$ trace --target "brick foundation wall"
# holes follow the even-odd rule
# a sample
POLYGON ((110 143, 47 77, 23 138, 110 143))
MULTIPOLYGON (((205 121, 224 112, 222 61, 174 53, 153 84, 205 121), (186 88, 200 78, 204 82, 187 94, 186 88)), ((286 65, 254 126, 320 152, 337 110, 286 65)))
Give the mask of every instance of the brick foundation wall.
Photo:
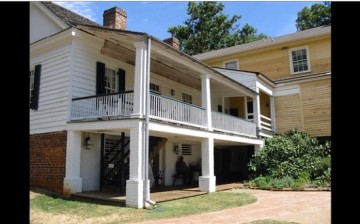
POLYGON ((63 193, 63 182, 65 175, 66 150, 67 138, 67 134, 66 130, 61 132, 55 132, 39 134, 30 135, 30 186, 35 186, 40 187, 56 192, 63 193))

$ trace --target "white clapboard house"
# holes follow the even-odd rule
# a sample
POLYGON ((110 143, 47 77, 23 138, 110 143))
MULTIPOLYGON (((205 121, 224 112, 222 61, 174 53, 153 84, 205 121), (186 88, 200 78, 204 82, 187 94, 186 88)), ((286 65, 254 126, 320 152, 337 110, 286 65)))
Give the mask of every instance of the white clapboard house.
POLYGON ((181 154, 194 172, 199 191, 210 192, 216 191, 216 183, 237 178, 248 178, 247 163, 251 155, 263 145, 263 137, 271 135, 275 128, 271 121, 274 117, 273 106, 272 83, 260 74, 213 68, 178 50, 178 42, 174 37, 163 41, 145 33, 126 31, 126 12, 117 7, 104 11, 104 24, 100 25, 51 2, 30 2, 30 184, 66 194, 88 191, 100 191, 109 186, 117 186, 126 196, 126 205, 130 207, 141 208, 151 203, 150 190, 154 183, 153 176, 159 173, 164 175, 163 185, 183 184, 179 180, 174 183, 175 163, 181 154), (270 102, 270 107, 261 110, 261 99, 270 102), (247 81, 242 85, 242 79, 247 81))

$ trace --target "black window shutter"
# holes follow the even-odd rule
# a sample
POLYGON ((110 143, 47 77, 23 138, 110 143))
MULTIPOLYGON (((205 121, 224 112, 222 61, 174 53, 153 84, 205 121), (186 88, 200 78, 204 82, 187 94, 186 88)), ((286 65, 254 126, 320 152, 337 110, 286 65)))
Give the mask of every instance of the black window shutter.
POLYGON ((104 94, 105 92, 105 83, 104 85, 105 79, 105 64, 100 62, 97 62, 96 71, 96 95, 100 94, 104 94))
POLYGON ((118 78, 119 83, 118 84, 119 88, 119 92, 121 92, 125 91, 125 70, 121 69, 120 69, 118 71, 119 80, 118 78))
MULTIPOLYGON (((31 110, 32 103, 30 101, 31 101, 30 98, 32 97, 33 91, 32 89, 29 96, 29 97, 29 106, 31 110)), ((31 78, 31 73, 33 72, 29 71, 29 89, 30 91, 30 87, 31 83, 30 84, 31 78)))
POLYGON ((35 66, 34 83, 33 94, 32 92, 33 96, 32 103, 30 104, 30 108, 34 110, 37 110, 38 108, 40 84, 41 68, 41 64, 35 66))

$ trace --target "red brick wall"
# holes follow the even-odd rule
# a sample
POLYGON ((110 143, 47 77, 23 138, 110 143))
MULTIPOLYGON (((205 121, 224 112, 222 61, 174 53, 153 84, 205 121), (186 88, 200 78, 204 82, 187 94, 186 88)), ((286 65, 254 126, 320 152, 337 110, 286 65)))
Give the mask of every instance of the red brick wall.
POLYGON ((39 134, 30 135, 30 185, 33 186, 42 187, 46 189, 61 193, 63 193, 63 180, 65 176, 66 147, 67 135, 66 130, 61 132, 55 132, 39 134))

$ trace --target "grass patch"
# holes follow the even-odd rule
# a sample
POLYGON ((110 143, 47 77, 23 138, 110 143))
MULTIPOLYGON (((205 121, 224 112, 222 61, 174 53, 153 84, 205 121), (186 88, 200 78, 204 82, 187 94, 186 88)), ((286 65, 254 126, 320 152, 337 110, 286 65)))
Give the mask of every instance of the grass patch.
POLYGON ((252 203, 256 201, 255 197, 248 193, 213 192, 215 193, 202 195, 194 197, 182 199, 166 202, 158 203, 156 208, 150 209, 135 209, 131 208, 96 204, 69 200, 43 194, 39 194, 31 199, 30 200, 30 209, 31 219, 35 224, 37 219, 42 220, 46 220, 47 218, 48 223, 55 223, 56 219, 52 221, 48 219, 53 216, 66 216, 78 218, 84 222, 101 223, 125 223, 137 221, 149 220, 184 216, 225 209, 228 208, 237 207, 252 203), (47 217, 38 217, 42 215, 47 217))
POLYGON ((255 202, 256 198, 250 194, 246 193, 240 193, 218 192, 213 193, 189 198, 185 199, 171 201, 167 202, 159 203, 157 208, 150 211, 157 214, 156 219, 166 217, 176 217, 181 216, 190 215, 213 211, 222 210, 227 208, 238 207, 255 202))

